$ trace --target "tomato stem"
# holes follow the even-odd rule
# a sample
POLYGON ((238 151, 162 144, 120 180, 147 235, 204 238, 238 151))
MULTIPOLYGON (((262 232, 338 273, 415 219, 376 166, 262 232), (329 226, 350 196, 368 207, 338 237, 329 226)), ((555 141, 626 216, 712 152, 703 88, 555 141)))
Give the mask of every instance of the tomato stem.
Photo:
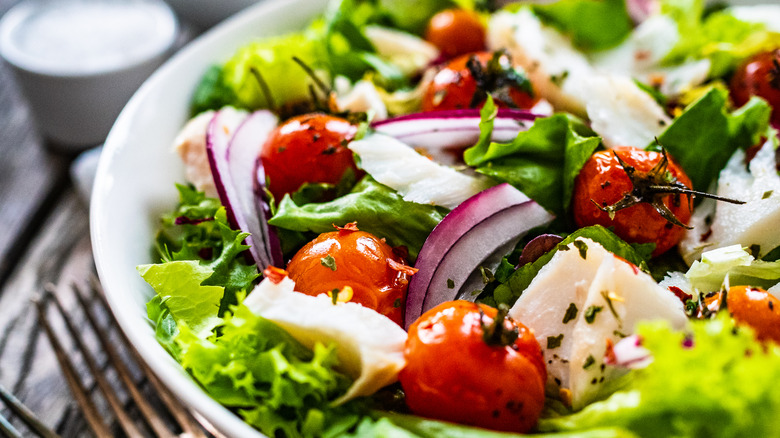
POLYGON ((699 196, 735 204, 742 204, 746 202, 694 190, 679 182, 668 170, 668 158, 666 150, 661 147, 662 159, 650 170, 642 173, 632 166, 627 165, 616 151, 612 152, 628 177, 632 184, 632 191, 624 193, 623 198, 608 206, 603 206, 591 200, 599 209, 609 214, 610 219, 614 219, 615 214, 620 210, 636 205, 643 202, 648 203, 665 219, 674 225, 689 229, 694 228, 681 222, 663 201, 666 196, 675 195, 673 202, 679 205, 679 196, 684 195, 688 197, 689 205, 692 205, 692 201, 695 196, 699 196))
POLYGON ((472 97, 469 107, 475 108, 486 99, 488 94, 509 107, 518 107, 508 93, 511 88, 515 88, 533 97, 533 90, 530 82, 524 74, 513 66, 510 56, 504 48, 494 52, 492 57, 484 68, 477 55, 472 55, 467 62, 466 66, 473 77, 477 86, 477 90, 472 97))
POLYGON ((512 323, 508 316, 509 307, 504 303, 498 305, 498 310, 496 315, 491 324, 485 324, 484 319, 485 315, 482 309, 479 310, 480 316, 480 326, 483 331, 483 340, 487 345, 496 346, 512 346, 519 336, 519 330, 516 324, 512 323), (511 324, 511 328, 507 328, 507 322, 511 324))

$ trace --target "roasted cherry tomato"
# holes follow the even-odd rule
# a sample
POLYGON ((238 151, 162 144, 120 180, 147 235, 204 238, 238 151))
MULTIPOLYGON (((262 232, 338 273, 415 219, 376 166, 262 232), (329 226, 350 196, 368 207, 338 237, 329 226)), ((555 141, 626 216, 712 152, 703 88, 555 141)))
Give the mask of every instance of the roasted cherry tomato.
POLYGON ((485 28, 475 13, 463 9, 455 8, 441 11, 432 17, 425 32, 425 39, 438 48, 443 56, 449 59, 464 54, 485 50, 485 28))
MULTIPOLYGON (((726 294, 726 307, 736 323, 751 327, 755 332, 757 339, 763 341, 773 341, 780 344, 780 301, 764 289, 747 286, 735 286, 730 288, 726 294)), ((717 293, 708 297, 705 301, 708 311, 716 311, 721 308, 723 293, 717 293)))
POLYGON ((354 136, 358 128, 344 119, 320 113, 314 113, 299 116, 289 119, 277 127, 267 139, 261 151, 260 156, 268 183, 268 188, 278 202, 284 194, 294 192, 305 183, 338 183, 349 168, 358 173, 351 151, 345 146, 354 136))
POLYGON ((751 58, 737 69, 730 83, 731 96, 736 105, 740 106, 747 102, 751 96, 758 96, 764 98, 773 107, 772 122, 780 125, 780 49, 772 51, 761 53, 751 58))
POLYGON ((321 234, 298 251, 287 266, 289 277, 296 282, 296 290, 314 296, 326 293, 331 295, 335 293, 338 300, 355 302, 375 310, 401 325, 403 321, 403 313, 408 282, 415 269, 407 265, 402 257, 384 241, 367 232, 360 231, 351 223, 350 225, 337 231, 321 234))
POLYGON ((446 110, 481 107, 487 98, 487 94, 491 94, 498 106, 528 109, 534 106, 538 99, 534 97, 530 83, 522 72, 516 70, 507 54, 503 52, 492 53, 488 52, 479 52, 460 56, 454 59, 438 71, 424 92, 422 104, 422 111, 446 110))
POLYGON ((406 366, 398 375, 406 396, 406 402, 413 413, 427 417, 504 431, 527 432, 534 427, 544 406, 546 371, 541 348, 530 329, 505 317, 505 312, 500 313, 494 308, 465 301, 453 301, 443 303, 425 313, 411 325, 405 348, 406 366))
POLYGON ((576 224, 581 227, 599 224, 608 227, 614 227, 614 232, 623 239, 632 243, 656 243, 653 256, 660 255, 674 246, 680 241, 691 216, 690 196, 679 194, 669 194, 660 190, 652 190, 649 186, 663 186, 674 185, 678 188, 691 189, 691 181, 679 166, 662 153, 624 147, 612 150, 596 152, 586 163, 576 179, 572 199, 572 210, 576 224))

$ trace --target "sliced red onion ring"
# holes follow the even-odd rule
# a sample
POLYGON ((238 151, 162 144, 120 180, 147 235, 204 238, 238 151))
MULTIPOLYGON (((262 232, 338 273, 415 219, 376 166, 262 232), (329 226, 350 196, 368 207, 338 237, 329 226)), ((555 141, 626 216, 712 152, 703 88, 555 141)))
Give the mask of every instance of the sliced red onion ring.
POLYGON ((604 361, 608 365, 623 367, 630 369, 637 369, 644 368, 650 364, 653 360, 650 351, 643 347, 641 338, 637 335, 631 335, 617 342, 612 349, 612 355, 608 354, 604 361))
POLYGON ((217 112, 210 123, 207 133, 207 153, 212 173, 220 200, 225 207, 228 219, 231 225, 251 235, 245 241, 250 247, 249 251, 256 264, 263 268, 271 264, 278 265, 281 261, 281 256, 277 240, 273 239, 261 207, 257 205, 254 188, 255 180, 255 163, 261 147, 272 130, 276 127, 277 117, 268 111, 258 111, 247 117, 245 113, 227 108, 217 112))
MULTIPOLYGON (((415 147, 421 147, 431 150, 436 150, 453 148, 472 145, 476 143, 480 134, 479 126, 480 118, 479 109, 462 109, 454 110, 424 112, 400 116, 375 122, 371 125, 376 131, 393 137, 415 147)), ((494 122, 492 141, 507 142, 513 140, 519 132, 527 130, 539 115, 523 110, 500 108, 494 122)))
POLYGON ((485 190, 468 199, 448 214, 434 229, 425 242, 419 254, 415 267, 420 270, 413 276, 409 285, 405 317, 406 329, 424 312, 443 302, 455 299, 472 273, 499 248, 519 239, 531 229, 551 222, 555 218, 543 208, 511 185, 505 183, 485 190))

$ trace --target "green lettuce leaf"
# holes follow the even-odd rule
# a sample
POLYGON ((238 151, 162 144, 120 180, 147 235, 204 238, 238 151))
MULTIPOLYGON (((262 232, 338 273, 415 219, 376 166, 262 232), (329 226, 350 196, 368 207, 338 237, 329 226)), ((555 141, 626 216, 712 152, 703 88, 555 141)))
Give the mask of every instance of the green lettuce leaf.
POLYGON ((666 56, 662 63, 669 65, 679 64, 689 59, 709 59, 711 63, 710 77, 721 77, 733 70, 745 59, 755 54, 780 47, 780 34, 767 30, 763 24, 745 22, 738 19, 726 11, 717 11, 706 15, 703 0, 662 0, 661 5, 661 12, 673 18, 678 23, 678 32, 682 36, 676 45, 666 56))
POLYGON ((488 176, 500 182, 508 182, 544 207, 560 216, 568 210, 573 190, 574 180, 584 164, 602 142, 579 120, 571 116, 560 114, 536 119, 529 130, 522 132, 510 143, 500 143, 490 142, 490 136, 497 111, 492 99, 488 99, 481 112, 480 138, 477 144, 464 152, 464 161, 478 172, 488 176))
MULTIPOLYGON (((630 245, 621 239, 609 230, 599 225, 595 225, 576 230, 565 238, 558 246, 546 253, 534 262, 518 267, 505 282, 497 286, 493 292, 491 303, 499 304, 504 303, 510 306, 518 299, 544 265, 546 265, 558 250, 580 237, 588 238, 599 243, 607 250, 625 259, 646 271, 648 270, 647 263, 654 248, 654 244, 638 244, 630 245)), ((482 301, 487 297, 480 297, 482 301)))
POLYGON ((192 186, 178 185, 180 200, 175 211, 164 216, 156 240, 157 259, 163 263, 173 261, 197 261, 212 273, 201 281, 203 286, 213 285, 222 287, 224 291, 220 305, 220 316, 231 305, 236 304, 236 294, 251 288, 259 275, 257 268, 254 264, 248 263, 243 254, 249 247, 243 243, 248 234, 232 229, 228 223, 225 210, 217 199, 206 197, 204 193, 196 190, 192 186))
POLYGON ((691 286, 704 293, 720 290, 727 277, 730 286, 744 285, 756 287, 769 288, 780 282, 780 262, 776 261, 772 262, 754 259, 754 257, 739 245, 732 245, 703 253, 700 260, 693 263, 685 275, 691 281, 691 286))
POLYGON ((738 148, 747 148, 758 143, 762 135, 766 133, 768 127, 771 108, 764 100, 756 97, 752 98, 742 107, 730 113, 729 109, 728 92, 718 88, 713 88, 688 107, 658 138, 660 143, 683 169, 690 178, 696 190, 707 191, 729 159, 738 148))
POLYGON ((328 60, 325 48, 321 41, 323 34, 322 28, 313 27, 304 31, 275 37, 269 37, 242 47, 224 64, 221 76, 225 86, 229 88, 236 97, 235 106, 249 109, 266 108, 271 106, 267 100, 257 79, 255 72, 259 72, 271 91, 274 102, 279 105, 308 99, 311 80, 305 71, 292 59, 294 55, 316 71, 324 69, 327 73, 328 60))
POLYGON ((691 333, 675 332, 664 322, 645 323, 637 329, 644 346, 652 353, 653 361, 647 368, 633 371, 627 387, 603 401, 597 402, 572 415, 542 420, 539 426, 542 431, 584 431, 599 427, 623 427, 643 437, 717 437, 778 436, 777 413, 780 408, 780 393, 776 389, 776 383, 780 377, 780 351, 775 344, 763 345, 755 340, 752 331, 741 328, 737 329, 724 311, 716 319, 691 321, 691 333))
POLYGON ((335 225, 342 226, 351 222, 357 222, 360 229, 386 239, 391 246, 404 246, 408 249, 410 258, 414 260, 427 237, 448 211, 444 208, 404 201, 400 194, 366 176, 346 195, 326 203, 312 203, 299 206, 287 195, 281 201, 276 212, 269 222, 273 226, 293 231, 321 233, 333 231, 335 225))
POLYGON ((141 265, 137 267, 138 272, 153 288, 159 298, 159 304, 149 306, 152 310, 149 316, 155 320, 159 320, 164 312, 159 309, 166 309, 177 323, 186 323, 194 333, 202 336, 209 333, 219 322, 218 314, 221 300, 224 294, 224 287, 218 286, 204 286, 200 284, 213 275, 213 271, 210 267, 202 265, 196 261, 171 261, 166 263, 141 265))
POLYGON ((336 370, 338 363, 335 346, 318 344, 310 351, 272 322, 255 315, 242 304, 232 308, 234 314, 228 313, 216 329, 217 335, 202 337, 185 324, 180 324, 180 335, 175 339, 181 351, 181 364, 215 400, 233 409, 248 423, 269 436, 302 437, 323 436, 331 429, 344 430, 356 423, 363 408, 361 401, 355 401, 339 407, 330 407, 328 403, 343 393, 351 383, 350 379, 336 370))
POLYGON ((586 51, 604 50, 616 46, 628 36, 633 28, 633 22, 628 14, 624 0, 562 0, 552 3, 533 6, 534 13, 548 24, 558 29, 563 33, 570 36, 574 45, 579 48, 586 51))

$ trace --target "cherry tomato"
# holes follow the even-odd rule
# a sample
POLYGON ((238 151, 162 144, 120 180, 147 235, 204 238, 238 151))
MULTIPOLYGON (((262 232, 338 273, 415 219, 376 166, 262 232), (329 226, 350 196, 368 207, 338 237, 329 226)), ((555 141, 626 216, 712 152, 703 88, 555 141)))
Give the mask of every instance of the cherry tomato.
POLYGON ((431 18, 425 32, 425 39, 438 48, 443 56, 449 59, 464 54, 485 50, 485 28, 475 13, 462 9, 455 8, 441 11, 431 18))
POLYGON ((534 106, 538 99, 532 96, 518 86, 509 85, 501 88, 506 88, 511 104, 495 98, 497 90, 490 89, 492 85, 504 83, 499 76, 508 74, 512 75, 511 66, 511 60, 507 60, 509 69, 492 73, 487 71, 488 62, 493 58, 494 54, 489 52, 479 52, 460 56, 454 59, 438 71, 424 92, 422 103, 422 110, 427 111, 460 109, 474 107, 481 107, 486 99, 486 95, 476 102, 472 102, 476 93, 481 91, 492 94, 497 105, 503 107, 511 106, 522 109, 528 109, 534 106), (480 86, 467 65, 469 59, 475 55, 479 63, 486 72, 486 77, 490 83, 480 86))
POLYGON ((357 230, 353 227, 346 227, 338 231, 323 233, 300 249, 291 260, 287 268, 290 278, 296 282, 296 290, 314 296, 338 290, 337 300, 352 301, 375 310, 401 325, 403 321, 403 311, 409 279, 414 270, 383 240, 369 233, 357 230))
MULTIPOLYGON (((599 224, 606 227, 614 227, 614 232, 625 241, 632 243, 656 243, 653 257, 662 254, 677 244, 681 239, 685 230, 682 226, 675 225, 661 215, 650 201, 661 203, 683 224, 687 224, 691 216, 691 206, 689 197, 685 195, 656 195, 639 203, 615 212, 614 218, 610 218, 610 213, 599 208, 605 208, 619 202, 626 195, 634 192, 635 185, 614 154, 619 155, 626 165, 634 169, 636 178, 645 176, 665 159, 662 153, 627 147, 612 150, 596 152, 585 164, 576 179, 572 199, 572 210, 576 224, 581 227, 599 224)), ((671 178, 689 189, 692 185, 690 179, 676 163, 669 158, 666 168, 659 175, 661 185, 671 178)))
POLYGON ((772 122, 780 125, 780 49, 772 51, 761 53, 751 58, 737 69, 730 83, 731 96, 737 106, 741 106, 748 101, 751 96, 758 96, 764 98, 773 107, 772 122))
POLYGON ((443 303, 425 313, 411 325, 405 348, 406 366, 398 376, 406 395, 406 402, 413 413, 427 417, 502 431, 527 432, 534 427, 544 406, 546 371, 541 348, 530 329, 508 318, 500 318, 500 323, 495 322, 498 312, 494 308, 465 301, 453 301, 443 303), (488 341, 484 336, 488 330, 488 341))
POLYGON ((294 117, 281 124, 270 134, 261 151, 260 156, 268 182, 268 188, 278 202, 284 194, 294 192, 305 183, 326 183, 335 184, 339 182, 346 171, 350 168, 358 174, 351 150, 345 146, 354 136, 358 128, 344 119, 320 113, 314 113, 294 117))
MULTIPOLYGON (((749 326, 754 330, 758 340, 765 341, 773 341, 780 344, 780 301, 764 289, 745 286, 734 286, 729 289, 726 295, 726 303, 729 312, 737 323, 749 326)), ((719 293, 709 298, 706 302, 710 310, 718 309, 723 295, 719 293)))

